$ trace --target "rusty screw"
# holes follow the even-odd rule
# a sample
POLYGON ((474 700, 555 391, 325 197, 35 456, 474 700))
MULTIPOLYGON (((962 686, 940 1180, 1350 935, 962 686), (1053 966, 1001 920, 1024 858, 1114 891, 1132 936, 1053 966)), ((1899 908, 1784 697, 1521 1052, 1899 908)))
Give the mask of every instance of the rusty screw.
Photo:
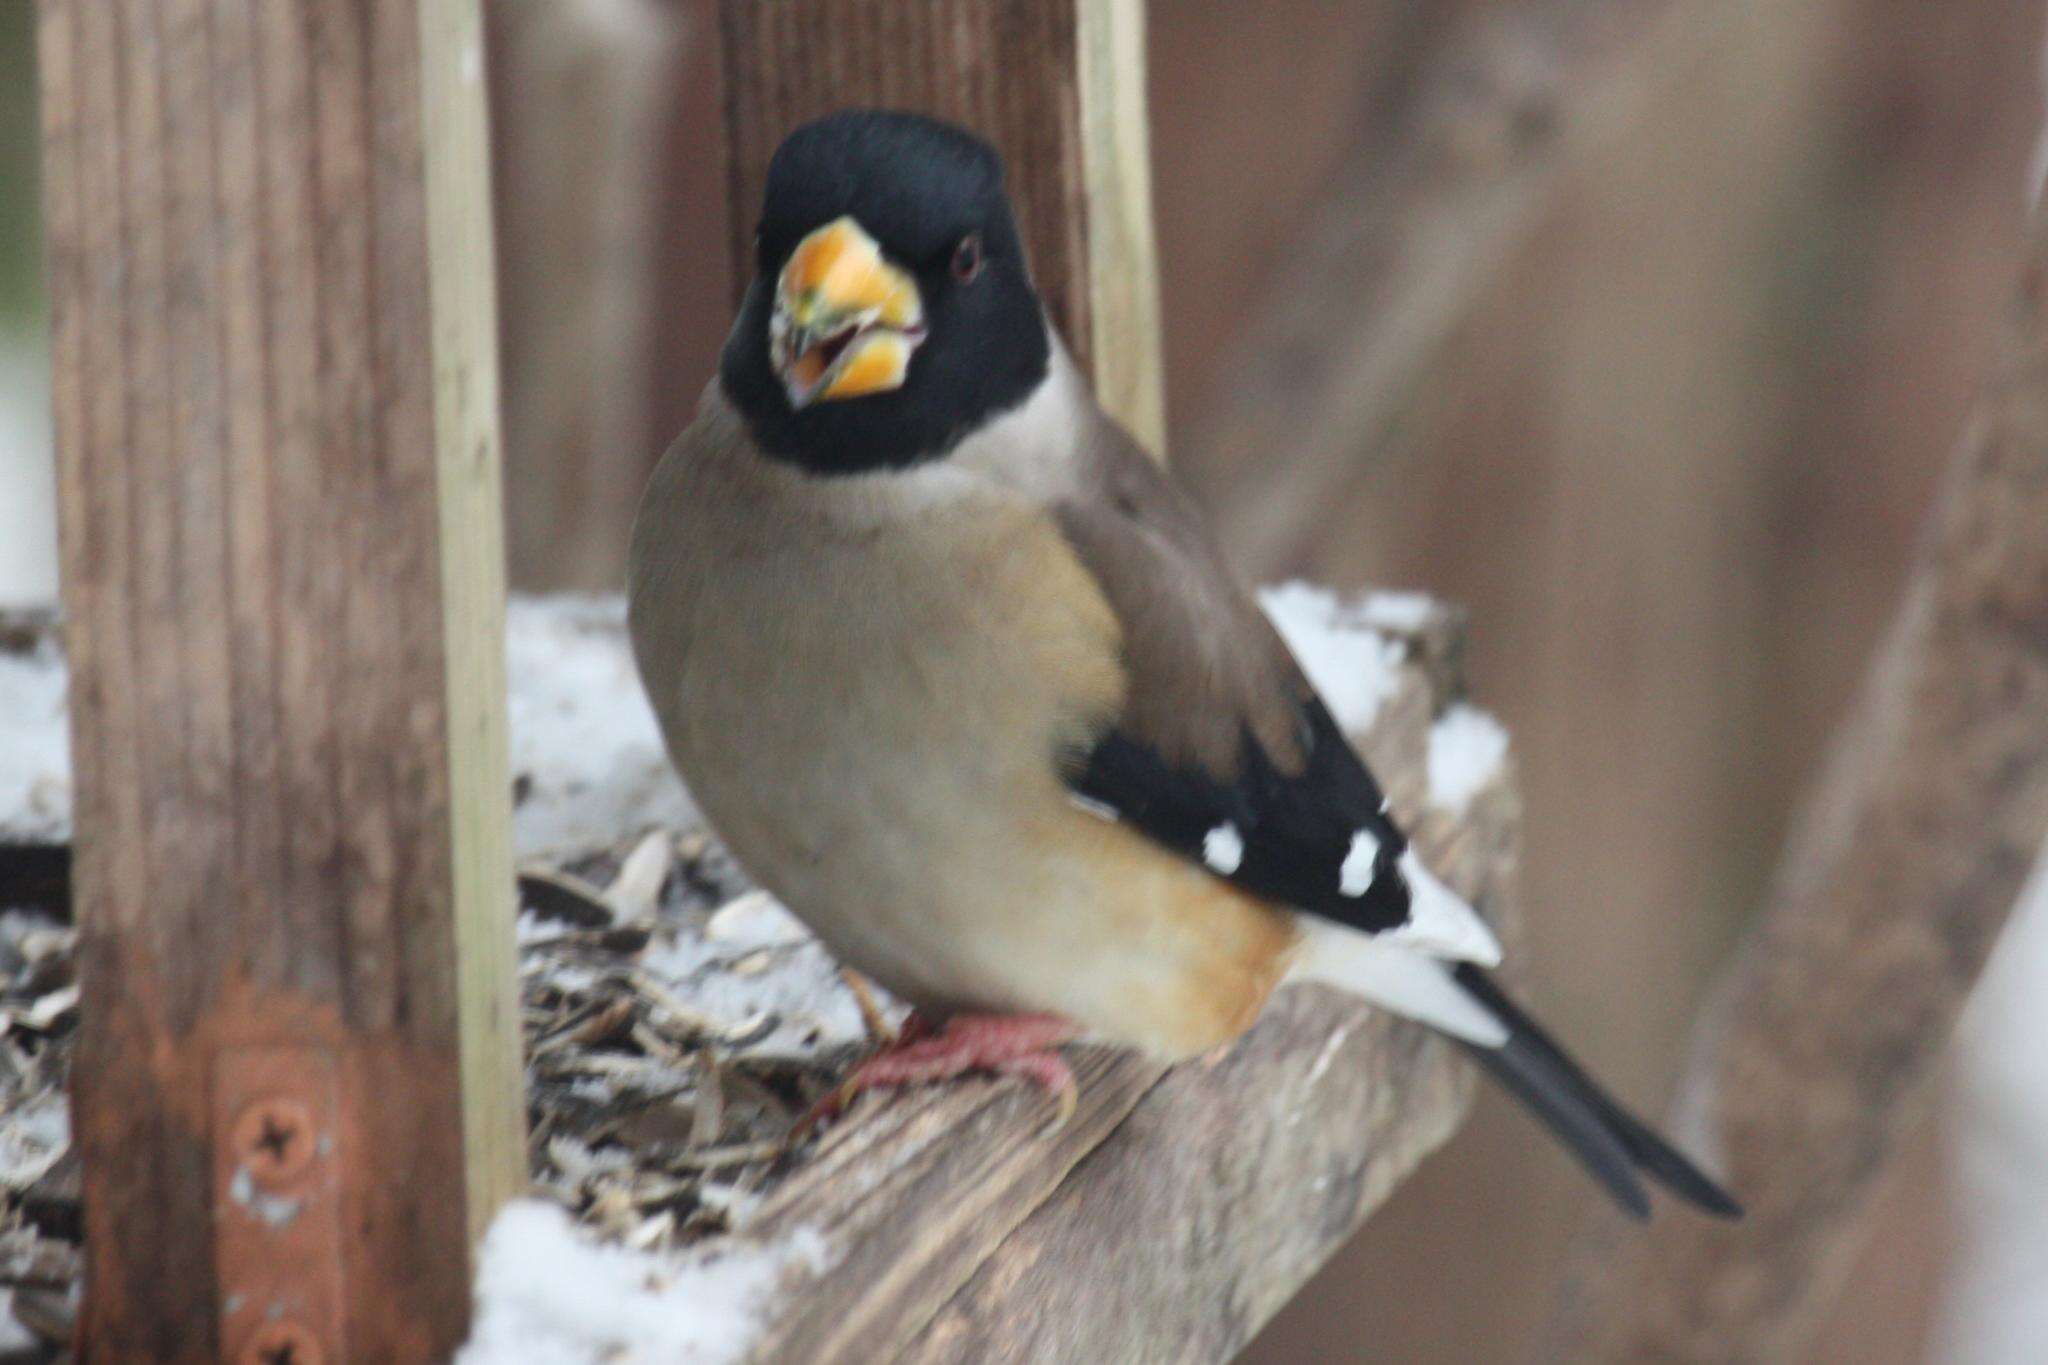
POLYGON ((322 1365, 324 1355, 318 1341, 310 1331, 295 1321, 281 1319, 263 1324, 252 1337, 242 1353, 239 1365, 322 1365))
MULTIPOLYGON (((253 1104, 238 1117, 232 1136, 237 1157, 257 1180, 270 1184, 291 1180, 304 1171, 315 1156, 315 1126, 308 1108, 293 1099, 273 1098, 253 1104)), ((304 1365, 297 1357, 288 1357, 288 1365, 304 1365)))

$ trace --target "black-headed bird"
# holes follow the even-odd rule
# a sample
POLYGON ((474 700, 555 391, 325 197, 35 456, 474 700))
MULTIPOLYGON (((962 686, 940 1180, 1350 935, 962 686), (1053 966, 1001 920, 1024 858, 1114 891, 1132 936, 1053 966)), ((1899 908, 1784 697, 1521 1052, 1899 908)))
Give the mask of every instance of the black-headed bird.
POLYGON ((1056 1046, 1089 1038, 1184 1059, 1235 1039, 1283 982, 1322 981, 1451 1035, 1540 1117, 1629 1211, 1647 1212, 1644 1173, 1710 1213, 1735 1215, 1732 1198, 1598 1088, 1489 978, 1500 949, 1481 917, 1426 869, 1391 816, 1381 790, 1274 630, 1230 572, 1188 496, 1099 408, 1036 296, 994 149, 958 128, 908 114, 862 111, 832 115, 793 132, 770 162, 753 279, 698 414, 655 471, 632 536, 629 619, 638 662, 673 757, 701 809, 744 866, 846 962, 938 1021, 861 1066, 852 1088, 933 1080, 980 1068, 1025 1075, 1071 1097, 1073 1079, 1056 1046))

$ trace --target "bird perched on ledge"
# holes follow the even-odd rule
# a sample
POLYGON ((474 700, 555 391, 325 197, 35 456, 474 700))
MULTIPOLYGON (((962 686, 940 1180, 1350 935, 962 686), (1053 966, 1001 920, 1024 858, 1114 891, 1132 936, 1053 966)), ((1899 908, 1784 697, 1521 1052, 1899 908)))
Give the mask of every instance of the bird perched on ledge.
POLYGON ((939 1079, 978 1067, 1026 1075, 1070 1096, 1073 1077, 1053 1047, 1090 1038, 1184 1059, 1239 1036, 1284 982, 1323 981, 1452 1035, 1550 1127, 1626 1209, 1647 1213, 1644 1174, 1712 1214, 1736 1215, 1732 1198, 1602 1092, 1486 975, 1501 951, 1480 916, 1428 872, 1390 815, 1383 794, 1274 630, 1229 572, 1190 501, 1101 409, 1049 325, 1031 282, 995 151, 959 129, 902 113, 846 112, 799 128, 771 161, 753 279, 700 412, 655 471, 632 535, 629 614, 636 656, 670 749, 696 800, 745 867, 852 965, 939 1021, 856 1071, 853 1088, 939 1079))

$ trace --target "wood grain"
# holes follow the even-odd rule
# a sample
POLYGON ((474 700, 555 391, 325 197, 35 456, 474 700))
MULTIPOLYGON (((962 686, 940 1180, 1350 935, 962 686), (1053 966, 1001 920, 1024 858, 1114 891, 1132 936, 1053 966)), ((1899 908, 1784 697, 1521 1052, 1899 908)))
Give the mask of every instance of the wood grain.
POLYGON ((615 591, 624 580, 624 556, 631 520, 652 464, 672 433, 648 430, 654 387, 677 381, 648 360, 662 309, 678 306, 655 282, 673 243, 664 240, 659 219, 668 186, 655 149, 675 131, 668 123, 689 47, 708 43, 708 8, 665 0, 498 0, 486 7, 491 69, 505 394, 508 564, 511 581, 522 590, 615 591))
POLYGON ((1676 1113, 1685 1145, 1713 1153, 1750 1212, 1736 1227, 1673 1219, 1625 1235, 1604 1223, 1589 1239, 1551 1326, 1546 1358, 1772 1360, 1800 1357, 1847 1273, 1891 1155, 1928 1108, 1954 1023, 2048 835, 2048 217, 2038 214, 1996 376, 1953 460, 1903 602, 1795 827, 1762 914, 1698 1023, 1676 1113))
MULTIPOLYGON (((1130 1053, 1080 1052, 1081 1105, 1064 1127, 1049 1128, 1049 1101, 1013 1083, 971 1082, 865 1101, 780 1185, 742 1231, 750 1238, 812 1227, 833 1247, 831 1264, 778 1299, 752 1359, 821 1362, 1007 1360, 1193 1361, 1227 1359, 1460 1121, 1470 1096, 1469 1073, 1443 1040, 1318 988, 1290 988, 1238 1044, 1171 1071, 1130 1053)), ((1459 818, 1427 806, 1427 743, 1431 721, 1455 690, 1459 631, 1441 613, 1416 632, 1398 685, 1362 745, 1435 868, 1478 901, 1513 946, 1519 922, 1513 883, 1519 848, 1519 807, 1504 769, 1459 818)))
POLYGON ((1093 376, 1105 404, 1153 452, 1164 450, 1164 410, 1144 98, 1143 10, 1139 0, 941 0, 909 7, 884 0, 720 0, 721 49, 724 60, 731 242, 738 296, 752 267, 752 237, 769 158, 785 134, 808 119, 849 107, 879 106, 925 113, 967 126, 1001 150, 1035 278, 1056 326, 1093 376))
POLYGON ((60 499, 77 796, 76 894, 85 1003, 74 1094, 91 1254, 82 1352, 90 1360, 211 1360, 243 1349, 216 1321, 237 1288, 214 1231, 219 1209, 210 1094, 250 1048, 294 1046, 331 1061, 341 1093, 331 1147, 341 1172, 344 1341, 323 1341, 332 1359, 442 1360, 462 1338, 469 1300, 468 1231, 523 1174, 510 962, 495 373, 482 160, 481 57, 475 0, 119 0, 45 0, 40 28, 60 499))

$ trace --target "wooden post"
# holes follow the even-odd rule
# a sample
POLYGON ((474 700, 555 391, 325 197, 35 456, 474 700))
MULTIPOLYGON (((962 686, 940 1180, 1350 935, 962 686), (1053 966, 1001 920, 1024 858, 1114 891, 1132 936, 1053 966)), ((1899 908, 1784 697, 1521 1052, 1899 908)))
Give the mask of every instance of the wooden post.
POLYGON ((849 107, 882 106, 926 113, 961 124, 990 139, 1002 151, 1037 283, 1060 332, 1092 375, 1103 404, 1155 453, 1166 448, 1145 95, 1142 0, 938 0, 910 7, 890 0, 721 0, 734 266, 741 290, 752 268, 751 236, 769 157, 782 137, 804 120, 849 107))
POLYGON ((675 297, 658 286, 664 204, 673 192, 662 161, 689 50, 708 44, 703 17, 670 0, 494 0, 484 8, 490 52, 505 400, 508 565, 511 584, 524 591, 617 591, 623 581, 631 521, 655 459, 674 432, 652 433, 650 417, 656 383, 674 382, 649 360, 661 313, 675 297))
POLYGON ((43 0, 40 28, 60 499, 77 794, 76 891, 85 1008, 74 1086, 90 1260, 81 1352, 86 1360, 442 1360, 462 1341, 470 1298, 469 1239, 524 1174, 512 950, 504 719, 497 401, 477 0, 43 0))

